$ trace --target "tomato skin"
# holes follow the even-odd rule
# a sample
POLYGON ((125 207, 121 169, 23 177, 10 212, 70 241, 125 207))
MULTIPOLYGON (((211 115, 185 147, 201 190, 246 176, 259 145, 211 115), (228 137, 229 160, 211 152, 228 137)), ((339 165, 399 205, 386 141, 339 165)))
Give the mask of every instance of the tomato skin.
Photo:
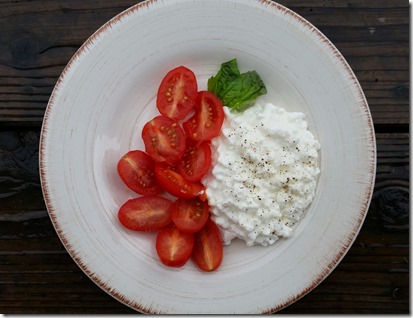
POLYGON ((209 169, 211 165, 211 154, 210 141, 205 141, 200 143, 188 139, 186 143, 186 148, 184 153, 177 165, 178 172, 187 180, 193 182, 201 180, 205 176, 209 169))
POLYGON ((173 222, 178 229, 183 232, 188 233, 193 233, 197 232, 203 228, 207 221, 209 217, 209 206, 207 202, 200 199, 201 198, 195 197, 197 198, 185 199, 179 198, 172 204, 171 209, 171 217, 173 222))
POLYGON ((194 244, 194 235, 182 232, 172 224, 165 227, 158 232, 156 240, 156 250, 161 262, 165 265, 173 267, 180 267, 184 265, 188 260, 191 256, 194 244))
POLYGON ((188 137, 194 140, 210 140, 220 135, 221 129, 225 116, 222 103, 214 94, 208 91, 200 91, 197 95, 194 115, 187 120, 182 125, 188 137))
POLYGON ((180 120, 186 117, 195 105, 195 99, 198 90, 197 81, 194 73, 189 69, 183 66, 176 67, 168 72, 163 79, 159 87, 157 94, 156 105, 160 113, 165 116, 174 120, 180 120))
POLYGON ((192 198, 201 195, 205 192, 205 187, 199 182, 191 182, 184 179, 178 172, 174 171, 174 168, 166 164, 158 163, 155 166, 155 174, 157 179, 159 183, 166 191, 175 196, 179 198, 192 198))
POLYGON ((118 174, 127 187, 138 194, 145 195, 152 195, 161 193, 163 190, 161 186, 157 182, 154 170, 155 164, 151 157, 144 152, 139 150, 133 150, 125 154, 119 161, 117 167, 118 174))
POLYGON ((149 195, 147 196, 143 196, 129 200, 120 207, 118 214, 118 219, 123 226, 131 230, 147 232, 148 231, 156 231, 171 223, 171 213, 170 209, 172 201, 161 196, 149 195))
POLYGON ((153 160, 157 162, 165 162, 172 163, 179 159, 183 154, 185 150, 186 142, 185 143, 186 138, 184 132, 177 122, 170 119, 164 116, 157 116, 147 123, 146 123, 142 130, 142 138, 144 142, 146 151, 153 160))
POLYGON ((215 223, 209 218, 207 222, 203 228, 198 232, 194 234, 195 241, 193 250, 192 257, 195 263, 202 271, 209 272, 216 270, 220 266, 222 262, 223 256, 223 247, 222 238, 219 229, 215 223))

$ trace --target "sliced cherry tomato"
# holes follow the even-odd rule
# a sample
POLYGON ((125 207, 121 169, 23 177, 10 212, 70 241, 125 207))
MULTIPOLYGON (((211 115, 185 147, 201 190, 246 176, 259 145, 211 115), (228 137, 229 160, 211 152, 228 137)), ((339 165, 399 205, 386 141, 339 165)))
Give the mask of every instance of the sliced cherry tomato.
POLYGON ((220 265, 222 261, 223 257, 223 245, 221 235, 219 230, 216 224, 209 218, 204 227, 198 232, 194 234, 195 242, 192 254, 193 259, 197 266, 203 271, 209 272, 217 269, 220 265))
POLYGON ((207 200, 207 196, 206 191, 202 191, 200 195, 199 194, 199 198, 203 201, 206 201, 207 200))
POLYGON ((179 159, 183 154, 185 150, 185 141, 186 137, 184 132, 177 122, 163 116, 157 116, 144 125, 142 132, 142 136, 145 146, 146 151, 155 162, 165 162, 172 163, 179 159))
POLYGON ((185 199, 178 199, 172 204, 171 209, 171 217, 173 222, 180 231, 187 233, 193 233, 197 232, 203 228, 209 217, 209 206, 207 202, 200 199, 201 198, 195 197, 197 198, 185 199))
POLYGON ((121 207, 118 213, 118 219, 122 225, 129 229, 137 231, 156 231, 171 223, 171 213, 170 209, 172 202, 164 197, 152 195, 144 196, 129 200, 124 204, 121 207))
POLYGON ((215 137, 219 136, 225 115, 221 101, 212 93, 208 91, 200 91, 197 95, 194 115, 190 117, 187 121, 183 123, 183 127, 189 138, 196 140, 209 140, 215 137))
POLYGON ((178 229, 172 224, 165 227, 158 232, 156 240, 156 250, 159 257, 162 263, 168 266, 175 267, 181 267, 187 262, 191 255, 193 249, 194 243, 194 235, 182 232, 178 229))
POLYGON ((158 183, 154 173, 155 163, 149 155, 142 151, 138 150, 133 150, 125 154, 119 161, 117 167, 118 174, 128 188, 142 195, 157 194, 161 193, 163 190, 158 183))
POLYGON ((161 186, 167 191, 171 194, 177 197, 182 198, 191 198, 196 196, 201 195, 205 192, 205 187, 199 182, 191 182, 186 180, 177 172, 171 166, 160 163, 155 164, 155 174, 158 181, 161 186))
POLYGON ((186 117, 195 105, 195 99, 198 89, 195 74, 189 69, 183 66, 180 66, 168 72, 161 82, 157 95, 156 105, 160 113, 165 116, 174 120, 180 120, 186 117))
POLYGON ((210 142, 208 141, 203 142, 199 143, 188 139, 186 143, 186 148, 184 153, 177 165, 178 172, 188 181, 198 181, 202 179, 208 171, 210 167, 211 163, 211 155, 210 142))

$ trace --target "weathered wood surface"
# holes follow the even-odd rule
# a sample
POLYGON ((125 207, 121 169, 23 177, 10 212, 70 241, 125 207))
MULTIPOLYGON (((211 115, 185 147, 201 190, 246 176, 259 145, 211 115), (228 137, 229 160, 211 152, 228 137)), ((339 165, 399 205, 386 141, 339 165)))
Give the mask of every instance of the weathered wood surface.
MULTIPOLYGON (((61 71, 78 48, 98 27, 117 14, 138 1, 124 0, 68 0, 20 1, 0 0, 0 313, 64 313, 68 314, 105 313, 134 313, 130 309, 109 296, 95 285, 77 266, 67 253, 57 236, 49 218, 42 197, 38 168, 38 149, 40 127, 47 101, 61 71)), ((305 297, 285 309, 280 313, 309 314, 329 313, 334 314, 409 314, 409 117, 409 1, 367 0, 348 1, 342 0, 285 0, 279 2, 294 10, 315 25, 337 46, 355 72, 363 88, 369 103, 376 129, 378 165, 374 197, 363 227, 350 251, 329 277, 305 297)))
MULTIPOLYGON (((101 25, 118 13, 137 2, 129 0, 119 0, 115 1, 79 0, 8 1, 2 0, 0 6, 0 124, 9 126, 22 123, 37 126, 41 124, 45 107, 56 80, 71 57, 83 42, 101 25)), ((375 124, 408 124, 409 100, 408 76, 409 72, 409 7, 407 1, 385 1, 381 0, 349 1, 303 1, 278 1, 303 16, 321 30, 341 51, 355 72, 366 93, 375 124)))

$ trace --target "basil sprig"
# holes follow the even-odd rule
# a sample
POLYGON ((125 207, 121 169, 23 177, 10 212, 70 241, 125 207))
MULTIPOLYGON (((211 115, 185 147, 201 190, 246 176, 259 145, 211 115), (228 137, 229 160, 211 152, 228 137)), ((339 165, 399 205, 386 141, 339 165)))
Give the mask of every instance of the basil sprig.
POLYGON ((238 67, 236 58, 222 64, 220 69, 216 75, 208 79, 208 90, 214 93, 221 101, 223 105, 228 107, 232 110, 241 111, 252 105, 252 104, 258 97, 267 93, 266 87, 262 80, 256 71, 249 71, 241 74, 238 67))

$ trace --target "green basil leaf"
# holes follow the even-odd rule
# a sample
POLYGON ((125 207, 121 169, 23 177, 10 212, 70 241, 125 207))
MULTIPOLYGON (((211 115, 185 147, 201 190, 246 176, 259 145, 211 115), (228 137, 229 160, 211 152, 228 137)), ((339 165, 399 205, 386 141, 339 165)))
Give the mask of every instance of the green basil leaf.
POLYGON ((241 111, 250 106, 258 97, 267 93, 266 87, 262 80, 256 71, 251 71, 241 74, 238 68, 236 59, 234 59, 222 64, 220 69, 217 74, 208 80, 208 90, 214 93, 222 102, 226 106, 233 110, 241 111))
POLYGON ((237 63, 236 58, 225 63, 221 64, 221 67, 215 77, 211 77, 208 81, 208 90, 212 92, 218 96, 223 89, 225 89, 226 83, 230 82, 235 78, 237 78, 240 74, 237 63))

